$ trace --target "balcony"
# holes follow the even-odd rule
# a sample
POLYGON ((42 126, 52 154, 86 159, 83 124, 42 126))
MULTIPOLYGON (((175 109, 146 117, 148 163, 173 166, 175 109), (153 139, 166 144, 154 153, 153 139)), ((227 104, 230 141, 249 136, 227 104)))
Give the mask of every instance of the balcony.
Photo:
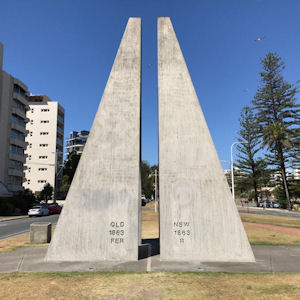
POLYGON ((27 162, 26 161, 26 157, 23 155, 16 154, 10 153, 9 154, 9 159, 10 159, 22 162, 23 163, 27 162))
POLYGON ((17 169, 13 169, 9 168, 8 171, 8 175, 14 176, 23 177, 24 173, 23 175, 23 171, 17 169))
POLYGON ((11 128, 16 130, 20 132, 25 134, 26 132, 25 124, 24 122, 24 127, 19 125, 20 124, 14 123, 16 122, 11 122, 11 128))
POLYGON ((28 102, 25 96, 22 96, 21 94, 14 92, 13 93, 13 99, 15 99, 22 103, 23 105, 27 106, 28 104, 28 102))
POLYGON ((64 120, 59 114, 57 117, 58 122, 59 122, 63 125, 64 124, 64 120))
POLYGON ((23 191, 24 191, 24 190, 23 186, 19 185, 10 184, 8 185, 7 186, 8 190, 12 192, 23 191))
POLYGON ((27 145, 27 144, 26 142, 16 138, 10 137, 10 144, 16 145, 21 147, 25 149, 26 149, 27 145))
POLYGON ((25 120, 26 118, 26 116, 25 112, 20 109, 13 107, 12 108, 12 113, 16 115, 17 115, 25 120))
POLYGON ((64 133, 63 129, 58 126, 57 128, 57 132, 61 135, 62 135, 63 137, 64 133))
POLYGON ((59 138, 58 137, 56 141, 58 145, 63 145, 63 140, 59 138))

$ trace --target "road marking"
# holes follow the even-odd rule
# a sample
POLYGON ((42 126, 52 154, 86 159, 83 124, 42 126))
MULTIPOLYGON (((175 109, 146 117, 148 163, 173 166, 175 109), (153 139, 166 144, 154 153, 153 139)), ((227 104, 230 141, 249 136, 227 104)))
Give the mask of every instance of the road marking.
POLYGON ((26 230, 19 232, 14 233, 9 235, 2 236, 1 235, 0 240, 2 239, 5 239, 11 237, 22 234, 29 232, 29 228, 28 230, 26 230))
POLYGON ((147 272, 151 272, 151 256, 147 258, 147 270, 146 268, 147 272))

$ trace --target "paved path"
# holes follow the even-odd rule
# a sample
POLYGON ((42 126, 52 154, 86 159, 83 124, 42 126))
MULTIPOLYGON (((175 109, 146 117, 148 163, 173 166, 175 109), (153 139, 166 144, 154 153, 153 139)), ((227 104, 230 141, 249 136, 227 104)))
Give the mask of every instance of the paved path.
POLYGON ((244 225, 253 227, 257 227, 269 229, 275 230, 292 234, 299 235, 300 235, 300 229, 288 227, 284 227, 275 225, 264 224, 256 223, 247 222, 243 222, 244 225))
POLYGON ((135 261, 131 262, 111 262, 107 261, 99 262, 72 262, 52 263, 44 262, 44 258, 48 247, 25 247, 9 253, 0 253, 0 273, 38 271, 61 271, 65 272, 78 271, 135 271, 190 271, 199 272, 204 271, 227 272, 268 272, 272 273, 287 272, 300 272, 300 246, 252 246, 253 251, 256 259, 256 263, 244 263, 236 262, 232 263, 191 261, 173 262, 160 261, 160 256, 156 255, 135 261))
POLYGON ((263 208, 256 208, 258 207, 253 208, 249 208, 249 210, 245 207, 238 207, 238 211, 241 213, 257 214, 262 215, 268 215, 279 216, 295 218, 300 218, 300 212, 297 212, 280 209, 266 208, 268 209, 263 210, 263 208))
POLYGON ((53 225, 56 224, 58 219, 59 215, 52 215, 48 216, 27 218, 21 218, 13 220, 4 221, 0 222, 0 240, 3 239, 28 232, 30 229, 30 224, 36 222, 51 222, 53 225))

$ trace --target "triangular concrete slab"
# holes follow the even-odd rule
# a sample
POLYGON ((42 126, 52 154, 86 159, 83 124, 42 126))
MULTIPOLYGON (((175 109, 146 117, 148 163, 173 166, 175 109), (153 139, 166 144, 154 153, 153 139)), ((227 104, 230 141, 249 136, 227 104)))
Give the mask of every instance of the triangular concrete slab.
POLYGON ((75 175, 45 259, 49 261, 97 261, 106 260, 129 261, 138 259, 140 199, 140 116, 141 84, 141 18, 130 18, 122 39, 86 145, 75 175))
POLYGON ((160 197, 160 252, 162 260, 180 260, 219 261, 241 261, 250 262, 255 260, 236 207, 234 203, 203 114, 170 19, 165 17, 158 19, 158 72, 159 104, 159 175, 160 197))

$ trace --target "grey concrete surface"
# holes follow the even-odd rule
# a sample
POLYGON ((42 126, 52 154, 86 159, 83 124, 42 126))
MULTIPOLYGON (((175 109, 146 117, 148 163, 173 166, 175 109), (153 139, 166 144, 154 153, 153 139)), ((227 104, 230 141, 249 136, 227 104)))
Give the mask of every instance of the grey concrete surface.
POLYGON ((128 22, 120 45, 97 113, 85 147, 73 180, 46 257, 46 261, 99 261, 106 260, 129 261, 138 260, 139 228, 140 200, 140 136, 141 66, 141 18, 130 18, 128 22))
POLYGON ((45 222, 35 222, 30 225, 30 243, 35 244, 37 244, 50 243, 51 239, 51 227, 52 229, 51 223, 45 222))
POLYGON ((252 248, 257 262, 202 262, 197 260, 191 261, 161 261, 159 255, 150 256, 140 260, 128 262, 120 261, 114 261, 88 262, 84 261, 70 262, 45 262, 44 258, 47 251, 47 247, 25 247, 9 253, 0 253, 0 273, 21 272, 42 272, 57 271, 64 272, 87 271, 175 271, 183 272, 188 271, 202 272, 206 271, 219 272, 269 272, 273 273, 288 272, 300 272, 300 246, 253 246, 252 248))
POLYGON ((276 209, 268 208, 264 210, 263 208, 249 208, 249 209, 245 207, 238 207, 238 211, 241 213, 257 214, 262 215, 266 215, 279 216, 295 218, 300 218, 300 214, 299 212, 287 211, 289 210, 276 209))
POLYGON ((48 216, 36 217, 29 218, 28 216, 24 218, 20 218, 18 219, 1 221, 0 224, 0 240, 24 233, 29 232, 30 228, 30 224, 34 223, 35 222, 51 222, 53 226, 54 225, 56 224, 59 217, 59 215, 52 215, 48 216))
POLYGON ((164 16, 163 18, 158 18, 158 85, 159 107, 159 167, 160 205, 160 251, 161 259, 171 261, 177 260, 220 261, 254 261, 254 257, 242 224, 235 204, 233 200, 208 128, 203 114, 170 19, 164 16))

